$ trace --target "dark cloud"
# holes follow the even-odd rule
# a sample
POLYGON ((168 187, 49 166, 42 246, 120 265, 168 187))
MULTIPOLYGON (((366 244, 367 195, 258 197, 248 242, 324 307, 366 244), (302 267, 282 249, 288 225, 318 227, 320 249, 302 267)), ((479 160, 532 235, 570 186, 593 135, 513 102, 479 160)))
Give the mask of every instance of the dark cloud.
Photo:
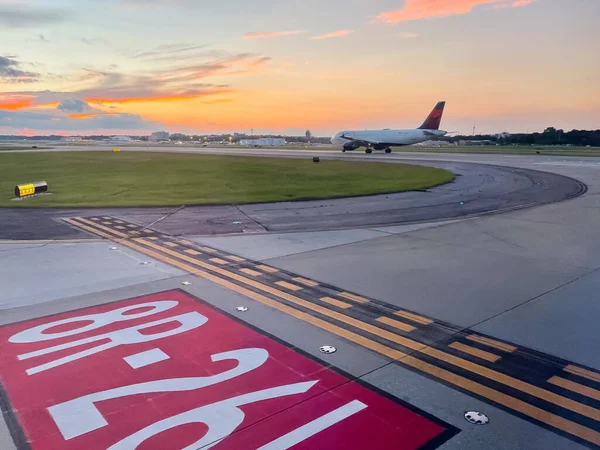
POLYGON ((10 83, 26 83, 37 82, 39 74, 34 72, 25 71, 20 68, 21 63, 14 59, 0 56, 0 80, 10 83))
POLYGON ((89 105, 85 102, 81 100, 63 100, 56 108, 60 110, 66 112, 79 112, 81 113, 89 109, 89 105))
POLYGON ((66 15, 64 12, 55 10, 28 10, 22 7, 0 6, 0 27, 17 28, 22 28, 33 27, 61 22, 66 19, 66 15))

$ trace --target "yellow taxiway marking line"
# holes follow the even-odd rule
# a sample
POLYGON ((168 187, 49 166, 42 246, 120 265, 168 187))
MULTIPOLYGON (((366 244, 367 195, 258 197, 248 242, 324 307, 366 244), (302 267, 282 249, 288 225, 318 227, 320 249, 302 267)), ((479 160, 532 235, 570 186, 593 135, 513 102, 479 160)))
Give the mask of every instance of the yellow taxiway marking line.
MULTIPOLYGON (((594 419, 600 421, 600 410, 580 403, 518 379, 455 356, 420 343, 353 318, 344 314, 336 312, 255 281, 217 267, 190 258, 191 262, 274 295, 337 320, 416 351, 420 352, 463 369, 516 389, 562 407, 594 419)), ((136 241, 181 258, 185 259, 187 256, 165 249, 141 238, 136 241)))
POLYGON ((224 265, 228 265, 229 263, 229 262, 219 258, 211 258, 210 261, 215 263, 217 264, 224 265))
POLYGON ((185 240, 179 240, 180 243, 186 245, 195 245, 195 244, 189 241, 185 240))
POLYGON ((330 297, 324 297, 319 299, 324 302, 332 305, 342 309, 348 309, 352 307, 353 306, 347 303, 330 297))
POLYGON ((589 379, 595 381, 600 382, 600 374, 572 365, 567 365, 563 370, 570 373, 589 379))
POLYGON ((164 242, 164 246, 165 245, 172 248, 179 247, 179 244, 178 244, 174 242, 166 241, 168 242, 164 242))
POLYGON ((279 271, 279 270, 266 265, 258 265, 255 267, 265 272, 272 273, 280 272, 279 271))
POLYGON ((241 268, 240 271, 247 274, 248 275, 255 276, 261 276, 262 274, 263 273, 247 268, 241 268))
POLYGON ((404 311, 399 311, 395 313, 394 314, 404 318, 424 325, 428 325, 434 322, 430 319, 426 318, 413 313, 411 313, 404 311))
POLYGON ((350 293, 344 292, 338 295, 345 298, 362 304, 369 303, 369 299, 364 298, 350 293))
POLYGON ((218 251, 209 247, 200 247, 201 250, 207 253, 215 253, 218 251))
POLYGON ((203 254, 202 253, 192 249, 187 249, 183 251, 188 254, 195 256, 203 254))
POLYGON ((448 346, 460 351, 490 362, 495 362, 502 358, 501 357, 492 353, 485 351, 457 342, 454 342, 448 346))
POLYGON ((225 257, 233 261, 238 262, 244 262, 245 260, 246 259, 233 255, 226 255, 225 257))
POLYGON ((406 332, 410 332, 416 329, 412 326, 408 324, 382 316, 377 319, 378 322, 388 325, 406 332))
MULTIPOLYGON (((266 305, 356 343, 407 365, 481 396, 554 427, 600 446, 600 433, 539 408, 466 378, 430 364, 335 325, 288 306, 204 271, 195 268, 156 252, 135 244, 127 240, 118 240, 122 244, 186 271, 204 278, 215 283, 260 302, 266 305)), ((73 224, 100 235, 108 236, 93 229, 74 222, 73 224)))
POLYGON ((594 399, 600 401, 600 391, 562 378, 555 376, 548 380, 548 382, 555 385, 594 399))
POLYGON ((315 287, 319 285, 319 283, 300 277, 296 277, 292 279, 297 282, 305 285, 311 287, 315 287))
POLYGON ((285 281, 279 281, 274 284, 292 291, 298 291, 302 290, 302 287, 289 283, 285 281))
POLYGON ((465 338, 473 341, 492 347, 505 352, 511 353, 517 350, 517 347, 501 342, 488 338, 476 335, 470 335, 465 338))

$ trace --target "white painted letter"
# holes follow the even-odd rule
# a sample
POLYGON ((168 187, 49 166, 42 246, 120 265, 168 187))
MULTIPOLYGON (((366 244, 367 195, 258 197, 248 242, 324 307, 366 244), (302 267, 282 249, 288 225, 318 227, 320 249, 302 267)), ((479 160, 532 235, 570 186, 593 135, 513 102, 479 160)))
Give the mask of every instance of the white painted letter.
POLYGON ((196 377, 159 380, 126 386, 86 395, 48 408, 49 412, 65 439, 68 440, 82 435, 103 427, 108 424, 95 405, 95 403, 107 400, 141 394, 166 392, 191 391, 222 382, 247 373, 259 367, 267 361, 269 355, 266 350, 257 348, 236 350, 210 356, 213 362, 235 359, 239 362, 236 367, 228 371, 208 377, 196 377))
POLYGON ((131 320, 140 318, 159 313, 170 309, 178 305, 177 301, 169 300, 132 305, 103 313, 74 317, 45 324, 19 332, 8 339, 10 343, 29 343, 38 342, 66 337, 86 332, 117 322, 131 320), (93 323, 68 331, 56 333, 43 334, 45 330, 58 326, 83 321, 92 321, 93 323), (149 307, 154 308, 147 311, 135 314, 125 315, 126 312, 142 308, 147 308, 149 307))
POLYGON ((238 407, 263 400, 304 393, 318 382, 317 380, 272 388, 243 395, 197 408, 157 422, 131 435, 112 446, 107 450, 131 450, 136 448, 146 440, 165 431, 182 425, 194 423, 202 423, 208 425, 208 431, 201 439, 182 450, 210 449, 219 443, 233 432, 243 422, 245 415, 238 407))
POLYGON ((145 324, 137 325, 132 327, 63 344, 20 355, 18 357, 19 360, 24 360, 74 347, 102 340, 110 339, 110 342, 76 353, 55 360, 26 370, 27 375, 31 375, 89 356, 120 345, 135 344, 156 340, 175 335, 197 328, 205 324, 209 320, 204 316, 197 312, 190 312, 178 316, 170 317, 145 324), (180 322, 178 327, 161 333, 151 334, 142 334, 138 331, 148 328, 172 322, 180 322))

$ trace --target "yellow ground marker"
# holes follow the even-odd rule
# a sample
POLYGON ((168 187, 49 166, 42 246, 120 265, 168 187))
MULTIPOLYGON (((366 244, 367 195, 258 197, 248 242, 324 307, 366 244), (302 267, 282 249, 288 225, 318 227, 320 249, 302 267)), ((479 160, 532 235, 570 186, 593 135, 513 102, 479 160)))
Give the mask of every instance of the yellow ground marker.
POLYGON ((272 273, 280 272, 279 271, 279 270, 266 265, 258 265, 255 267, 265 272, 272 273))
POLYGON ((345 298, 362 304, 369 303, 369 299, 364 298, 350 293, 344 292, 338 295, 345 298))
POLYGON ((511 353, 517 350, 517 347, 501 342, 491 339, 476 335, 469 335, 466 339, 476 342, 492 347, 505 352, 511 353))
POLYGON ((600 382, 600 374, 572 365, 567 365, 563 370, 570 373, 589 379, 595 381, 600 382))
POLYGON ((185 253, 195 256, 199 255, 202 253, 192 249, 188 249, 184 251, 186 252, 185 253))
MULTIPOLYGON (((128 240, 117 240, 117 242, 186 271, 218 284, 306 322, 314 325, 384 355, 401 362, 416 369, 481 396, 561 430, 597 445, 600 445, 600 434, 596 431, 568 420, 471 380, 403 353, 323 320, 278 302, 255 292, 166 256, 138 245, 128 240)), ((103 237, 112 237, 107 234, 69 219, 64 219, 69 223, 80 227, 103 237)), ((78 219, 92 225, 96 225, 82 219, 78 219)))
POLYGON ((248 275, 255 276, 255 277, 258 276, 262 275, 262 273, 248 268, 241 268, 240 271, 248 275))
POLYGON ((458 342, 453 342, 449 347, 471 355, 490 362, 495 362, 502 358, 501 357, 492 353, 487 352, 458 342))
POLYGON ((412 326, 396 320, 391 319, 387 317, 383 316, 378 318, 377 321, 384 324, 388 325, 406 332, 410 332, 416 329, 412 326))
POLYGON ((330 297, 324 297, 319 299, 324 302, 332 305, 342 309, 348 309, 352 307, 353 306, 347 303, 330 297))
POLYGON ((429 325, 429 324, 433 323, 433 320, 429 319, 426 318, 413 313, 410 313, 406 311, 399 311, 394 314, 399 316, 412 321, 418 323, 425 325, 429 325))
POLYGON ((555 385, 594 399, 600 401, 600 391, 562 378, 555 376, 548 380, 548 382, 555 385))
POLYGON ((315 287, 319 285, 319 283, 301 277, 297 277, 292 279, 297 282, 305 285, 311 287, 315 287))
POLYGON ((279 281, 275 283, 275 284, 281 287, 288 289, 292 291, 298 291, 302 290, 302 287, 289 283, 285 281, 279 281))
POLYGON ((210 261, 216 263, 216 264, 225 265, 229 264, 229 262, 219 258, 211 258, 210 261))

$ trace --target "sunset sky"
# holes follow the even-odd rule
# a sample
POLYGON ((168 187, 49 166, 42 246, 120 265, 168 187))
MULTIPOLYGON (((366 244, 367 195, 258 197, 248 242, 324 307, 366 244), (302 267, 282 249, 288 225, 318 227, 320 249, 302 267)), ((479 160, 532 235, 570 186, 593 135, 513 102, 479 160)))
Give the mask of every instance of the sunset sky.
POLYGON ((326 136, 343 129, 418 127, 438 100, 448 101, 442 129, 471 134, 474 121, 479 133, 540 131, 549 125, 565 129, 599 129, 600 121, 600 0, 104 0, 0 0, 0 134, 146 134, 160 130, 189 133, 242 132, 300 134, 310 128, 315 135, 326 136))

